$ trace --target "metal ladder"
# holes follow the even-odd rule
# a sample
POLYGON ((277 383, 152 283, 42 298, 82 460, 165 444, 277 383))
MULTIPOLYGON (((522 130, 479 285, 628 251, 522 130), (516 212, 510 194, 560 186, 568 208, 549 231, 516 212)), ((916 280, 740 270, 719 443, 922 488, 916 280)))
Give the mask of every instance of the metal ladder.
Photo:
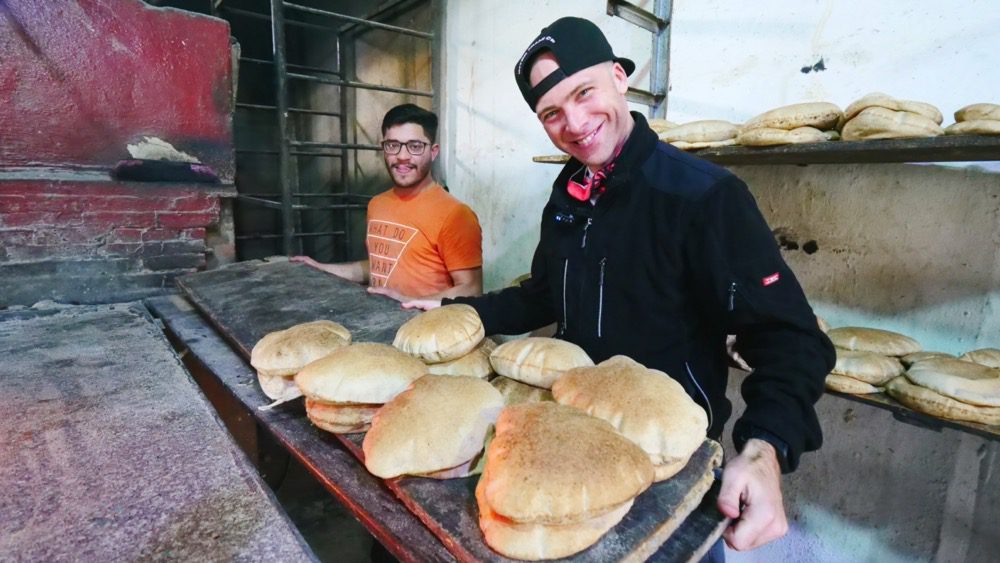
POLYGON ((608 0, 606 14, 619 17, 652 33, 652 47, 650 81, 650 91, 630 87, 626 95, 629 101, 649 106, 649 117, 654 118, 664 118, 666 114, 669 68, 669 45, 672 4, 670 0, 655 0, 653 13, 641 8, 625 0, 608 0))

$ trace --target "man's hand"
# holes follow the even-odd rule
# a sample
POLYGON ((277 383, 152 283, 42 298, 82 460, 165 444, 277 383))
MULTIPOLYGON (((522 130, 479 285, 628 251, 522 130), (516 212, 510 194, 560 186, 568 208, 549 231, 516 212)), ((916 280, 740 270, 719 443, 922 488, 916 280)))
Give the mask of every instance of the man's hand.
POLYGON ((728 463, 723 473, 721 489, 717 503, 719 510, 734 521, 723 534, 726 543, 735 550, 751 550, 783 536, 788 532, 788 525, 784 509, 780 485, 781 472, 776 453, 772 445, 760 439, 749 439, 744 447, 743 451, 728 463))
POLYGON ((441 306, 441 299, 415 298, 402 294, 395 290, 384 287, 369 287, 367 290, 369 294, 383 295, 399 301, 403 309, 413 309, 430 310, 441 306))
POLYGON ((308 256, 293 256, 288 259, 289 262, 298 263, 302 263, 314 268, 325 271, 321 266, 320 263, 308 256))

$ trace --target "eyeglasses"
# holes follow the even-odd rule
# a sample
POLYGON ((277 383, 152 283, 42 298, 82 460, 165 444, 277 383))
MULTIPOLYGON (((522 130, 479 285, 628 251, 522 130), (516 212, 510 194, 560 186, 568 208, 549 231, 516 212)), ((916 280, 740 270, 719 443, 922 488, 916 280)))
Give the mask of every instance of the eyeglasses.
POLYGON ((412 140, 404 143, 397 141, 388 140, 381 143, 382 150, 387 154, 394 155, 399 154, 403 146, 405 146, 409 154, 414 156, 418 156, 424 153, 425 149, 430 143, 414 140, 412 140))

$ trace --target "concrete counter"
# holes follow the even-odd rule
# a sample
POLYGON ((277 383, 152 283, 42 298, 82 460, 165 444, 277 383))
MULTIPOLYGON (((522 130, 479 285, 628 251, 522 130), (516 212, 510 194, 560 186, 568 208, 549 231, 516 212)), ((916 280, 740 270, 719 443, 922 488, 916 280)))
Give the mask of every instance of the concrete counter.
POLYGON ((29 561, 173 559, 310 561, 313 555, 234 443, 179 361, 161 331, 141 305, 116 305, 0 313, 0 384, 3 390, 0 432, 0 558, 29 561))

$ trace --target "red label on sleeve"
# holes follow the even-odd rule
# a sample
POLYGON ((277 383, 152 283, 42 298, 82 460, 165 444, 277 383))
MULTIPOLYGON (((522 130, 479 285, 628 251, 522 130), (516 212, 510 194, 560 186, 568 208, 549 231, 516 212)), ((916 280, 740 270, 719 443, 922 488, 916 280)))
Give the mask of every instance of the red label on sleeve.
POLYGON ((780 272, 776 272, 772 274, 763 278, 762 279, 762 286, 766 287, 775 283, 779 281, 780 277, 780 272))

